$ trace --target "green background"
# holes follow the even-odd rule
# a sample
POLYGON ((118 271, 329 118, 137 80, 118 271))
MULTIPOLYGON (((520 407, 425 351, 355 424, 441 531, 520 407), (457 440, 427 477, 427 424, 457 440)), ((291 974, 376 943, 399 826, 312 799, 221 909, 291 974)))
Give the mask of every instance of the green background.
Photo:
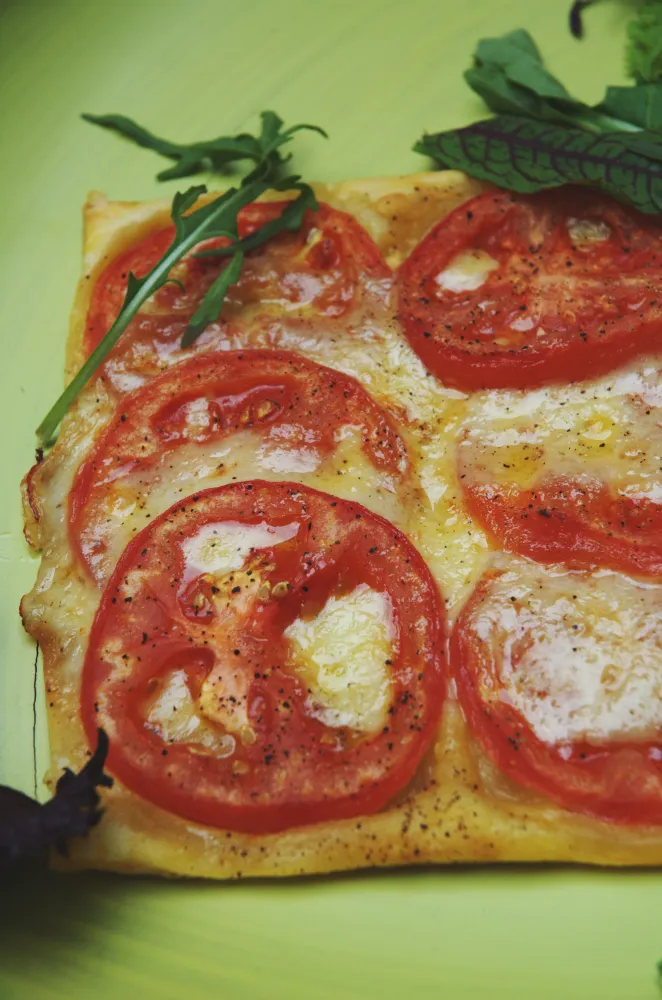
MULTIPOLYGON (((567 0, 279 0, 181 0, 0 2, 0 332, 1 495, 0 576, 0 780, 31 792, 45 765, 42 691, 34 685, 34 648, 21 631, 15 611, 21 594, 32 585, 36 564, 21 536, 18 482, 33 457, 35 427, 59 391, 68 313, 80 262, 80 211, 87 189, 101 189, 113 198, 138 199, 155 196, 157 159, 79 121, 79 112, 122 112, 175 139, 192 140, 253 126, 260 109, 274 107, 289 123, 311 120, 330 131, 329 142, 304 134, 296 139, 296 166, 311 180, 410 172, 425 165, 409 148, 422 131, 467 123, 481 114, 481 104, 464 85, 462 77, 477 38, 525 26, 536 36, 551 67, 578 96, 597 101, 605 83, 621 81, 624 8, 609 3, 587 15, 588 37, 581 45, 566 30, 567 0), (33 755, 33 698, 37 692, 36 766, 33 755)), ((203 884, 91 875, 12 878, 0 888, 0 997, 195 1000, 199 998, 448 998, 655 1000, 655 962, 662 957, 662 878, 658 872, 482 868, 379 873, 277 883, 203 884)))

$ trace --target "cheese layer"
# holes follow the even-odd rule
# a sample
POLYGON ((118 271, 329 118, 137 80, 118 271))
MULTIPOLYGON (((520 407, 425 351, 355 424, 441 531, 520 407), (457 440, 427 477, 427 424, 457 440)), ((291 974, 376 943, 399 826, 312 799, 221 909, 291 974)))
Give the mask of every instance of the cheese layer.
POLYGON ((553 386, 526 392, 501 390, 475 394, 467 408, 459 445, 459 463, 469 485, 514 483, 523 489, 531 488, 548 476, 596 480, 607 485, 614 494, 662 502, 662 379, 656 363, 645 361, 638 366, 630 366, 596 381, 565 386, 553 386))
MULTIPOLYGON (((600 381, 527 393, 461 393, 447 388, 430 375, 408 344, 395 317, 392 284, 374 281, 348 322, 282 322, 212 330, 195 351, 277 346, 353 375, 394 420, 407 446, 412 472, 399 484, 375 472, 350 429, 324 459, 310 450, 268 447, 249 431, 214 448, 183 448, 154 482, 124 481, 106 531, 112 565, 128 539, 156 514, 192 490, 248 477, 296 480, 364 504, 402 528, 421 553, 442 592, 451 624, 478 580, 499 555, 465 509, 459 477, 528 483, 551 468, 593 473, 618 490, 662 496, 656 408, 661 397, 655 357, 629 366, 600 381)), ((418 775, 387 809, 373 816, 294 829, 275 836, 251 836, 202 827, 159 810, 117 783, 107 794, 105 818, 88 839, 74 845, 69 865, 217 877, 300 874, 356 867, 437 861, 566 860, 607 864, 662 864, 662 830, 614 826, 567 812, 517 786, 496 771, 468 732, 450 684, 443 720, 418 775)), ((66 532, 67 499, 76 470, 113 412, 115 393, 133 388, 144 377, 117 364, 87 388, 66 418, 56 447, 31 477, 27 533, 44 551, 37 583, 22 605, 26 627, 40 640, 44 657, 52 754, 51 785, 65 766, 79 768, 86 760, 87 746, 79 717, 79 687, 86 642, 99 600, 99 590, 72 558, 66 532)), ((581 673, 559 652, 572 637, 560 619, 552 632, 556 651, 547 656, 542 635, 538 653, 508 675, 509 695, 548 740, 576 733, 603 735, 619 727, 633 736, 657 726, 657 645, 645 622, 656 623, 653 592, 615 574, 600 580, 599 592, 582 591, 581 673), (545 686, 554 702, 551 709, 531 693, 545 686), (626 588, 636 588, 636 600, 625 602, 626 588), (635 655, 633 635, 646 636, 635 655)), ((313 621, 295 621, 288 633, 293 665, 316 685, 310 705, 330 726, 348 719, 367 730, 377 727, 390 695, 380 660, 389 658, 389 610, 382 595, 361 589, 324 607, 313 621), (349 676, 346 653, 355 665, 349 676)), ((319 199, 354 215, 372 236, 389 264, 397 268, 434 223, 482 188, 459 174, 453 172, 317 187, 319 199)), ((167 222, 169 204, 111 204, 96 196, 86 210, 85 270, 73 311, 67 363, 69 375, 79 366, 89 291, 107 260, 167 222)), ((174 668, 153 698, 148 720, 167 739, 183 739, 221 754, 217 732, 187 692, 181 671, 174 668)), ((217 552, 206 537, 190 553, 191 560, 221 573, 244 557, 247 540, 225 535, 217 552)), ((491 261, 459 257, 438 279, 445 288, 474 289, 490 273, 491 261)), ((561 615, 568 579, 559 569, 558 583, 547 583, 548 615, 561 615)), ((145 358, 146 372, 186 355, 145 358)))
POLYGON ((662 726, 662 588, 658 585, 638 582, 608 571, 570 573, 542 567, 523 560, 510 560, 507 571, 496 577, 472 615, 472 628, 480 642, 499 647, 499 670, 504 699, 522 714, 540 741, 561 746, 577 740, 602 745, 615 737, 627 740, 655 739, 662 726))
POLYGON ((348 594, 338 598, 331 596, 313 620, 296 619, 283 633, 290 642, 293 659, 291 667, 303 677, 308 686, 312 714, 330 727, 347 727, 362 734, 377 734, 388 721, 388 709, 391 702, 389 666, 392 650, 392 614, 388 597, 362 584, 348 594))

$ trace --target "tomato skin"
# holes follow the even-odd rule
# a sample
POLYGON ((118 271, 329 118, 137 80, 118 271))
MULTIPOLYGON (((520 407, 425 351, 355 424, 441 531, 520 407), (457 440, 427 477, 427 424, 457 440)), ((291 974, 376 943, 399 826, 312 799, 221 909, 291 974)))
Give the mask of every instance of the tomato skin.
MULTIPOLYGON (((275 304, 289 313, 336 319, 346 316, 358 297, 366 280, 383 281, 391 277, 391 272, 367 232, 349 215, 321 204, 318 212, 307 211, 300 232, 280 234, 247 255, 240 281, 231 288, 224 306, 224 315, 228 320, 241 317, 241 310, 248 304, 269 315, 275 304), (320 237, 309 246, 307 242, 313 233, 320 237)), ((127 339, 144 343, 163 341, 175 350, 190 318, 207 290, 227 263, 227 258, 190 256, 173 269, 172 275, 184 284, 184 292, 176 284, 168 284, 157 291, 150 306, 131 323, 115 353, 120 352, 127 339)), ((84 348, 88 356, 116 319, 123 300, 129 271, 142 278, 162 258, 174 235, 174 226, 148 236, 112 261, 99 276, 92 294, 87 318, 84 348)), ((281 214, 287 202, 252 203, 239 212, 238 233, 242 239, 281 214)), ((207 247, 228 245, 229 240, 221 238, 205 242, 196 252, 207 247)), ((164 344, 160 342, 159 353, 164 354, 164 344)))
POLYGON ((557 478, 529 490, 522 490, 514 484, 492 485, 463 484, 466 502, 472 516, 506 549, 542 563, 564 563, 572 568, 597 566, 635 575, 662 577, 662 510, 659 504, 650 500, 614 496, 603 483, 557 478))
POLYGON ((171 226, 151 234, 143 239, 139 245, 130 248, 119 255, 106 266, 94 285, 88 310, 84 340, 84 351, 87 358, 103 338, 114 322, 121 308, 126 291, 129 272, 133 272, 136 278, 144 278, 164 255, 172 242, 175 228, 171 226))
POLYGON ((90 741, 101 724, 111 737, 107 769, 142 798, 197 823, 252 833, 274 832, 303 824, 350 817, 380 810, 411 779, 438 726, 445 688, 445 614, 434 581, 422 558, 397 529, 365 508, 295 484, 252 481, 206 491, 175 506, 155 520, 128 545, 104 593, 90 635, 82 685, 82 717, 90 741), (353 738, 327 726, 306 711, 306 688, 296 674, 285 669, 282 630, 300 614, 315 613, 330 594, 341 595, 361 582, 387 593, 392 603, 396 632, 391 673, 393 694, 386 727, 376 734, 353 738), (200 623, 183 613, 181 542, 204 526, 224 521, 299 526, 291 539, 264 551, 272 581, 287 579, 290 588, 285 599, 259 601, 236 620, 226 618, 214 634, 206 613, 200 623), (176 664, 185 664, 195 675, 204 675, 221 654, 250 680, 248 711, 257 739, 243 746, 239 739, 231 758, 199 756, 185 743, 166 744, 145 722, 143 704, 151 682, 176 664))
POLYGON ((652 221, 607 199, 582 190, 567 188, 530 196, 516 196, 502 192, 487 192, 462 205, 431 230, 402 265, 397 278, 399 289, 399 318, 413 347, 428 367, 443 383, 463 390, 536 387, 549 382, 577 381, 609 372, 627 360, 659 348, 662 343, 662 299, 657 295, 662 284, 662 257, 658 233, 652 221), (497 265, 478 288, 461 291, 441 290, 436 279, 461 252, 485 252, 497 265), (567 222, 585 218, 607 228, 609 236, 593 243, 574 243, 567 222))
POLYGON ((499 671, 500 639, 471 628, 471 619, 483 601, 489 597, 490 585, 498 573, 488 572, 479 582, 456 622, 450 639, 450 659, 452 674, 456 680, 459 701, 471 733, 491 761, 503 772, 519 784, 542 794, 567 809, 609 822, 623 824, 662 824, 662 744, 651 741, 612 741, 600 744, 581 741, 566 742, 558 746, 546 743, 538 738, 523 715, 503 697, 503 687, 499 671))
POLYGON ((286 424, 288 445, 313 447, 327 455, 336 447, 335 433, 341 425, 353 424, 361 429, 363 448, 375 467, 400 480, 407 468, 406 447, 389 417, 355 379, 286 351, 253 350, 198 356, 179 362, 126 397, 76 474, 69 498, 69 541, 82 566, 100 582, 105 578, 103 539, 98 537, 97 525, 109 516, 104 506, 110 486, 139 472, 148 483, 159 476, 164 457, 192 441, 198 444, 221 441, 236 432, 252 428, 274 436, 286 424), (193 431, 188 433, 184 417, 187 405, 201 402, 206 405, 205 422, 197 422, 193 431))

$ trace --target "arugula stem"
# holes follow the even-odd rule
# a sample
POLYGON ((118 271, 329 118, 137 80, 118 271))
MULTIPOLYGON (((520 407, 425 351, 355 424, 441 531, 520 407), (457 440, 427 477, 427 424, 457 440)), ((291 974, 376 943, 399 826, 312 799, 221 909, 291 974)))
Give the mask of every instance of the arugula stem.
POLYGON ((129 273, 124 301, 114 323, 39 425, 36 432, 41 447, 52 445, 61 421, 76 397, 108 355, 141 307, 158 289, 169 282, 180 283, 169 276, 171 269, 204 239, 223 237, 230 240, 232 260, 207 291, 181 339, 181 347, 186 348, 219 316, 228 287, 239 279, 245 253, 284 230, 293 231, 301 227, 307 208, 316 211, 319 207, 312 188, 297 175, 283 176, 283 168, 291 157, 282 155, 279 149, 301 130, 311 130, 327 138, 326 132, 316 125, 300 124, 283 129, 284 121, 272 111, 262 111, 259 135, 245 133, 187 145, 176 144, 160 138, 122 115, 82 116, 88 121, 114 131, 140 145, 176 161, 174 166, 158 175, 159 180, 195 174, 209 166, 220 171, 235 160, 250 160, 254 166, 243 179, 239 188, 232 188, 198 208, 194 208, 199 196, 208 190, 203 184, 175 194, 170 214, 176 230, 173 241, 163 257, 143 279, 129 273), (238 237, 238 212, 270 188, 282 191, 296 189, 300 195, 285 207, 279 217, 269 221, 243 240, 238 237))
POLYGON ((154 292, 164 285, 172 268, 198 244, 204 239, 207 232, 223 214, 235 215, 241 208, 253 201, 267 189, 268 184, 261 180, 254 180, 238 189, 232 189, 220 197, 218 206, 186 237, 180 241, 175 238, 171 247, 132 294, 130 281, 124 303, 117 318, 108 332, 79 370, 38 427, 36 432, 40 443, 44 447, 50 445, 61 421, 69 407, 100 365, 106 358, 138 311, 154 292))

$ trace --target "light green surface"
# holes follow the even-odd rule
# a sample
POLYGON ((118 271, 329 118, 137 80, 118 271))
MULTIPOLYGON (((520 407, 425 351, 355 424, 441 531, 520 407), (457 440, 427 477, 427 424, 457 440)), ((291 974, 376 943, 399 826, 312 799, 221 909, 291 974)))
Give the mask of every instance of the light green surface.
MULTIPOLYGON (((121 111, 174 138, 195 139, 251 125, 260 109, 271 106, 289 121, 313 121, 329 129, 329 143, 304 134, 296 142, 296 164, 308 178, 326 179, 408 172, 425 163, 408 149, 421 131, 469 122, 481 107, 460 78, 477 37, 523 26, 535 33, 552 68, 582 97, 594 99, 620 76, 623 12, 616 4, 590 12, 588 39, 580 46, 565 31, 566 0, 341 0, 322 4, 313 0, 181 0, 174 2, 92 0, 4 3, 0 0, 1 364, 2 448, 0 562, 0 780, 33 789, 32 713, 34 649, 21 632, 15 612, 21 593, 30 587, 36 566, 21 537, 17 483, 33 457, 33 430, 59 390, 68 311, 79 267, 81 205, 88 188, 102 189, 115 198, 153 197, 158 160, 78 121, 79 111, 121 111)), ((655 963, 662 955, 662 878, 659 873, 481 868, 353 876, 277 883, 214 885, 89 876, 11 882, 0 891, 0 998, 171 1000, 317 998, 507 998, 511 1000, 655 1000, 655 963)), ((40 726, 36 745, 43 763, 44 737, 40 726)))

